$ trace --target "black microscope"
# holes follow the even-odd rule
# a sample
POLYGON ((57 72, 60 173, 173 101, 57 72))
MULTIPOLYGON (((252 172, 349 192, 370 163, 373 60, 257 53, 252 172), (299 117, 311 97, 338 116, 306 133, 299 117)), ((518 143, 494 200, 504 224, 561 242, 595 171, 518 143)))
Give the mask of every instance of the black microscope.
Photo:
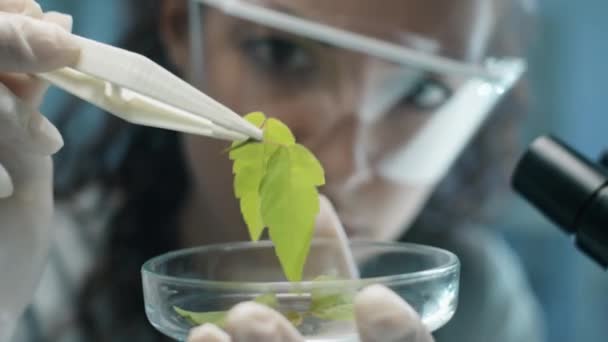
POLYGON ((580 250, 594 260, 604 268, 608 270, 608 150, 598 163, 594 162, 586 158, 562 141, 552 136, 542 136, 534 141, 518 163, 512 178, 512 185, 515 190, 566 233, 574 236, 575 243, 580 250))

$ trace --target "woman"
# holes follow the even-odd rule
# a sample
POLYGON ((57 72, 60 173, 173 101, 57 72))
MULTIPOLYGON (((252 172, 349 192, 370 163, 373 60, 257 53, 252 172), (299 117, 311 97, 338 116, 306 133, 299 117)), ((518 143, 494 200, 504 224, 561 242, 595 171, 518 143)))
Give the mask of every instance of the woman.
MULTIPOLYGON (((132 31, 123 44, 126 48, 149 56, 201 87, 206 93, 240 113, 261 110, 284 121, 320 159, 326 171, 327 185, 322 191, 330 198, 350 235, 378 239, 399 239, 404 235, 407 240, 438 245, 455 251, 463 262, 460 310, 450 324, 436 334, 437 341, 539 341, 539 326, 532 299, 511 253, 488 229, 471 228, 482 212, 482 205, 495 191, 492 186, 504 180, 514 145, 516 115, 499 109, 438 187, 405 185, 386 179, 378 167, 389 153, 403 148, 463 81, 439 75, 413 73, 413 84, 392 109, 377 114, 368 109, 382 93, 375 82, 377 76, 403 71, 382 60, 318 43, 226 15, 210 7, 200 12, 202 27, 188 29, 187 21, 199 15, 183 1, 132 1, 128 14, 133 20, 132 31), (203 61, 190 57, 200 55, 203 61)), ((139 267, 148 258, 178 247, 247 239, 236 200, 232 196, 230 163, 221 152, 226 144, 197 137, 127 125, 108 117, 102 132, 91 141, 78 144, 67 141, 64 159, 58 165, 69 165, 73 174, 61 180, 59 190, 71 201, 61 202, 59 212, 67 212, 82 228, 70 232, 64 220, 61 225, 59 245, 80 237, 75 246, 59 248, 56 257, 65 265, 93 253, 95 260, 71 267, 80 270, 92 267, 79 291, 74 321, 52 328, 55 338, 68 338, 71 331, 79 330, 84 341, 162 340, 147 323, 142 309, 139 267), (97 247, 96 240, 101 241, 99 254, 91 247, 86 254, 70 255, 86 242, 97 247), (85 209, 70 204, 84 202, 90 195, 101 196, 85 209), (95 225, 104 227, 97 237, 95 225)), ((257 1, 256 3, 358 33, 392 40, 420 50, 476 64, 489 55, 514 55, 518 42, 508 16, 521 10, 518 3, 495 0, 429 1, 388 1, 381 6, 371 1, 276 1, 257 1)), ((14 193, 1 204, 3 226, 45 227, 51 203, 48 181, 51 171, 48 156, 62 145, 53 131, 54 140, 42 144, 46 149, 24 151, 14 138, 2 142, 2 162, 12 179, 14 193), (19 194, 36 194, 34 202, 15 201, 19 194), (41 213, 37 218, 26 215, 33 209, 41 213)), ((43 15, 32 1, 14 1, 23 7, 7 6, 1 11, 25 14, 35 18, 67 24, 53 15, 43 15)), ((38 99, 30 98, 24 82, 6 73, 1 80, 11 92, 35 106, 38 99)), ((69 303, 74 294, 66 289, 66 300, 50 312, 70 314, 69 303)), ((58 122, 62 131, 67 132, 74 116, 67 115, 58 122)), ((35 310, 26 318, 27 330, 31 337, 36 316, 35 310)), ((8 64, 1 71, 33 72, 8 64)), ((43 260, 43 251, 31 260, 43 260)), ((44 250, 26 243, 27 249, 44 250)), ((78 283, 78 274, 70 280, 78 283)))

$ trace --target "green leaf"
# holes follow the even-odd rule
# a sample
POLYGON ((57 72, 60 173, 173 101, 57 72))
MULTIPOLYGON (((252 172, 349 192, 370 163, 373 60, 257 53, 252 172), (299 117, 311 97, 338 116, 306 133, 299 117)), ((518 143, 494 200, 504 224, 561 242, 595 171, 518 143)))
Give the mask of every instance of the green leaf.
MULTIPOLYGON (((184 310, 176 306, 173 307, 173 308, 177 314, 184 318, 194 325, 200 325, 208 323, 211 323, 221 327, 224 323, 227 313, 226 311, 202 312, 196 312, 184 310)), ((274 293, 269 293, 258 296, 252 300, 255 302, 267 306, 274 309, 278 307, 278 301, 274 293)))
MULTIPOLYGON (((311 293, 311 306, 310 311, 312 315, 318 318, 328 320, 349 320, 353 319, 353 299, 356 292, 345 289, 338 291, 335 289, 329 289, 320 287, 312 290, 311 293)), ((322 275, 312 280, 316 282, 331 281, 340 281, 338 277, 326 275, 322 275)))
POLYGON ((173 308, 177 314, 184 318, 194 325, 202 325, 208 323, 216 325, 220 327, 223 326, 225 319, 227 313, 225 311, 211 312, 195 312, 184 310, 178 307, 174 306, 173 308))
POLYGON ((307 155, 296 144, 288 147, 279 147, 270 159, 267 165, 267 171, 260 188, 262 219, 269 229, 270 236, 275 245, 275 249, 284 272, 289 281, 301 281, 304 264, 309 251, 316 217, 319 211, 319 199, 316 187, 322 180, 317 169, 310 174, 306 172, 311 163, 307 155))
POLYGON ((303 322, 304 318, 304 314, 295 311, 292 311, 285 313, 284 316, 294 327, 296 327, 300 326, 303 322))
MULTIPOLYGON (((265 226, 261 216, 261 202, 259 188, 262 180, 266 173, 266 166, 269 159, 276 150, 278 146, 267 143, 256 142, 242 143, 235 142, 229 154, 229 158, 234 161, 233 167, 235 196, 240 200, 240 205, 243 218, 249 230, 250 238, 254 241, 258 241, 262 234, 265 226)), ((279 140, 289 142, 289 137, 293 138, 287 127, 287 132, 285 132, 286 126, 275 119, 267 119, 263 113, 259 112, 255 112, 245 116, 245 119, 259 127, 267 123, 269 127, 264 131, 279 140)))
POLYGON ((267 293, 269 294, 264 294, 259 296, 254 299, 254 302, 261 304, 262 304, 271 308, 277 308, 279 304, 278 305, 278 300, 275 294, 273 293, 267 293))
MULTIPOLYGON (((266 119, 265 115, 261 112, 254 112, 248 114, 244 116, 244 119, 251 123, 260 128, 264 125, 266 119)), ((233 142, 228 150, 230 152, 248 144, 256 141, 253 139, 248 139, 246 140, 233 142)))
POLYGON ((298 144, 294 145, 289 147, 289 148, 293 162, 293 177, 301 179, 301 181, 311 185, 318 186, 325 184, 324 171, 320 163, 316 158, 305 146, 298 144))
POLYGON ((269 230, 270 237, 275 246, 275 250, 287 279, 291 281, 301 280, 304 264, 308 255, 316 216, 319 211, 319 201, 317 187, 325 183, 323 167, 311 152, 302 145, 296 144, 294 136, 286 125, 276 119, 268 118, 262 113, 256 112, 244 117, 250 122, 264 129, 263 142, 247 141, 233 144, 228 156, 233 160, 234 186, 235 195, 240 201, 240 205, 244 220, 248 227, 251 239, 255 241, 259 240, 266 226, 269 230))
POLYGON ((311 309, 311 315, 320 319, 327 320, 335 321, 346 320, 354 320, 354 307, 352 303, 346 303, 337 305, 311 309))
POLYGON ((244 119, 248 121, 258 127, 262 127, 266 121, 266 117, 264 113, 260 112, 253 112, 244 116, 244 119))
POLYGON ((346 293, 328 293, 323 291, 312 292, 312 301, 310 311, 311 315, 321 319, 330 320, 351 320, 354 318, 353 313, 353 295, 346 293))
POLYGON ((265 146, 261 143, 250 143, 230 152, 230 158, 234 161, 233 170, 235 175, 234 182, 234 187, 235 195, 240 201, 241 210, 244 220, 247 225, 251 238, 254 242, 260 239, 264 226, 261 215, 259 189, 262 179, 266 171, 265 154, 265 146))
POLYGON ((290 146, 295 144, 295 139, 289 128, 285 124, 278 120, 273 118, 269 118, 265 123, 263 140, 268 143, 272 143, 286 146, 290 146))
POLYGON ((352 301, 347 294, 337 293, 331 293, 313 292, 311 302, 311 311, 320 310, 325 310, 329 308, 345 304, 350 304, 352 301))

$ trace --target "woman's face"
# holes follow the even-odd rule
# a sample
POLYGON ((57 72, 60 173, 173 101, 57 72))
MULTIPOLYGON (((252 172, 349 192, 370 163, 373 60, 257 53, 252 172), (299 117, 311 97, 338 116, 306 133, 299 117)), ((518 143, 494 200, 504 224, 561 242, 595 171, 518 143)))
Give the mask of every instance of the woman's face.
MULTIPOLYGON (((458 84, 460 80, 405 69, 366 55, 332 47, 231 17, 207 7, 202 13, 203 61, 190 61, 190 43, 176 34, 180 16, 174 14, 186 11, 183 2, 167 1, 164 6, 165 38, 170 54, 182 73, 212 97, 239 113, 262 111, 285 122, 293 131, 298 141, 311 149, 325 167, 327 185, 320 190, 332 200, 349 234, 374 239, 396 239, 416 215, 432 189, 412 184, 396 184, 383 178, 377 168, 378 161, 390 153, 403 147, 458 84), (392 74, 412 83, 390 109, 378 107, 392 74), (193 67, 194 63, 202 63, 203 75, 195 74, 193 67)), ((379 3, 371 0, 258 0, 259 4, 357 32, 454 58, 471 60, 479 57, 491 25, 489 1, 479 0, 444 1, 440 0, 387 0, 379 3)), ((183 137, 185 152, 196 186, 195 191, 222 226, 243 226, 238 204, 233 194, 231 164, 224 151, 228 143, 187 135, 183 137)))

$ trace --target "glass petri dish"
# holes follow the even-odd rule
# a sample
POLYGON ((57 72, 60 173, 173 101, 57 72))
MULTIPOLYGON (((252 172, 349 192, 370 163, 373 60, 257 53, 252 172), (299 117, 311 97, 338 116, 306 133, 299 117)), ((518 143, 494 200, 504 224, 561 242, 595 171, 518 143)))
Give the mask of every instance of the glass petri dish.
POLYGON ((354 240, 349 242, 359 271, 359 279, 341 279, 340 270, 343 266, 335 241, 325 240, 313 240, 309 259, 323 260, 314 267, 305 267, 303 281, 297 282, 286 281, 270 241, 219 244, 175 251, 150 259, 142 267, 145 309, 148 318, 153 326, 164 334, 178 341, 185 341, 191 328, 207 322, 222 326, 225 315, 234 305, 246 301, 255 301, 269 306, 285 315, 308 341, 357 341, 356 330, 352 309, 354 296, 362 289, 373 284, 380 284, 389 288, 403 298, 417 311, 426 327, 433 332, 449 321, 456 310, 458 294, 460 265, 457 257, 452 253, 438 248, 416 244, 354 240))

